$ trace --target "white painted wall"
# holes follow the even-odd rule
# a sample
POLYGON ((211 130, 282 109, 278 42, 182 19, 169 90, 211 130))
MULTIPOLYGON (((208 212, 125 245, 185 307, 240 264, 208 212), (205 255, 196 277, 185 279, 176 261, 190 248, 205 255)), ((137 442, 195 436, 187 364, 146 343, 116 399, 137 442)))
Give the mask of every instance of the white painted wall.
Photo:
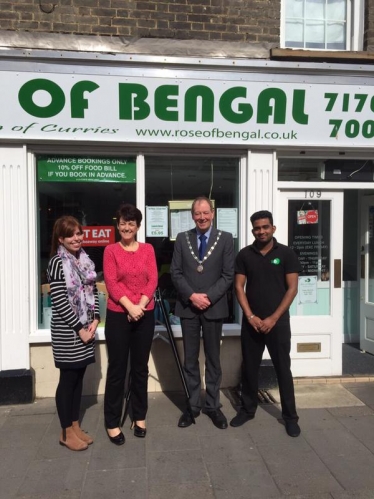
POLYGON ((2 146, 0 150, 0 370, 30 369, 29 350, 30 316, 29 285, 29 239, 28 206, 28 182, 34 182, 28 176, 25 147, 20 146, 2 146))

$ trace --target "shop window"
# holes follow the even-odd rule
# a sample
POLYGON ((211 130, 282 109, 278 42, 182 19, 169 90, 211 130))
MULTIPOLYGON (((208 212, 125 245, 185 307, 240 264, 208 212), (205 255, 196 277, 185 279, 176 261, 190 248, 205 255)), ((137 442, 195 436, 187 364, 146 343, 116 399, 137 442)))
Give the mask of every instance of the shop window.
POLYGON ((309 158, 280 158, 278 161, 278 181, 310 182, 373 182, 374 178, 374 162, 371 160, 361 159, 357 160, 345 159, 326 159, 328 160, 309 158))
POLYGON ((106 291, 103 279, 103 253, 106 245, 116 240, 117 236, 115 214, 120 204, 124 202, 136 204, 136 190, 135 177, 136 167, 135 158, 130 158, 59 156, 39 156, 37 160, 37 179, 39 218, 38 222, 39 282, 39 290, 38 325, 40 329, 49 329, 51 316, 51 304, 46 274, 47 267, 50 256, 52 231, 55 220, 61 216, 68 215, 76 217, 83 226, 85 232, 84 241, 85 250, 94 262, 98 276, 97 278, 100 302, 100 311, 102 323, 105 319, 106 301, 106 291))
POLYGON ((364 4, 363 0, 282 0, 282 19, 281 42, 282 47, 321 50, 350 50, 354 51, 362 50, 363 41, 363 20, 364 4))
MULTIPOLYGON (((208 197, 214 201, 215 209, 215 217, 214 222, 216 227, 233 233, 236 253, 238 249, 239 207, 239 158, 205 157, 154 157, 145 157, 146 240, 154 246, 159 270, 159 284, 166 308, 170 315, 171 323, 179 324, 179 318, 174 315, 176 292, 172 284, 170 274, 170 267, 176 234, 195 226, 190 213, 191 202, 195 197, 203 195, 208 197), (151 217, 158 221, 152 225, 151 217), (160 235, 155 236, 155 226, 160 235)), ((237 304, 234 299, 233 288, 228 293, 230 308, 230 314, 225 322, 234 323, 239 321, 237 304)))

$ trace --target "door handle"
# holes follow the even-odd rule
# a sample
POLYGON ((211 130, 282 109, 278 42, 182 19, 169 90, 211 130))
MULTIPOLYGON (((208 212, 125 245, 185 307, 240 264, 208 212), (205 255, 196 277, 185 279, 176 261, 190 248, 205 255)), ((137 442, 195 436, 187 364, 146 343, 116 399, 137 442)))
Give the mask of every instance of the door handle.
POLYGON ((335 259, 334 262, 334 288, 341 288, 341 259, 335 259))

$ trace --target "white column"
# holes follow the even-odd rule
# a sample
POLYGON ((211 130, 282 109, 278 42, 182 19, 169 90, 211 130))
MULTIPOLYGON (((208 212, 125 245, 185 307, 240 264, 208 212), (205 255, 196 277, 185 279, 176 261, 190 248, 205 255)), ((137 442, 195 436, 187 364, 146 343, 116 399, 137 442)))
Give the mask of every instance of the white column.
POLYGON ((21 146, 0 147, 0 371, 4 371, 30 368, 29 351, 30 314, 29 291, 29 234, 28 191, 27 186, 28 178, 27 171, 26 150, 21 146))
MULTIPOLYGON (((273 202, 274 196, 273 187, 275 183, 274 175, 276 170, 275 167, 275 153, 271 151, 248 151, 247 173, 248 211, 248 223, 250 224, 249 218, 255 211, 266 210, 272 212, 273 208, 273 202)), ((249 230, 249 237, 250 239, 247 244, 251 243, 253 238, 249 230)))

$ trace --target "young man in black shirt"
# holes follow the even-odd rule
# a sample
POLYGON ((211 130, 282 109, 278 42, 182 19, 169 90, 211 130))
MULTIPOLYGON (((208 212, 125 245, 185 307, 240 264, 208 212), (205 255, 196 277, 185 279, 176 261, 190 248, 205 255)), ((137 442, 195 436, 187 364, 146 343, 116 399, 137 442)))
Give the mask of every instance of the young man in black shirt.
POLYGON ((289 308, 298 291, 298 275, 301 270, 301 266, 294 251, 278 242, 273 236, 276 228, 273 224, 272 214, 268 211, 260 211, 251 215, 252 230, 255 240, 253 244, 244 248, 238 253, 235 263, 235 285, 236 295, 243 312, 241 339, 243 360, 242 373, 242 395, 243 407, 231 421, 230 426, 237 427, 254 418, 258 402, 258 373, 265 345, 268 349, 277 375, 280 394, 283 417, 288 435, 296 438, 300 433, 296 409, 290 357, 291 335, 289 315, 289 308))

